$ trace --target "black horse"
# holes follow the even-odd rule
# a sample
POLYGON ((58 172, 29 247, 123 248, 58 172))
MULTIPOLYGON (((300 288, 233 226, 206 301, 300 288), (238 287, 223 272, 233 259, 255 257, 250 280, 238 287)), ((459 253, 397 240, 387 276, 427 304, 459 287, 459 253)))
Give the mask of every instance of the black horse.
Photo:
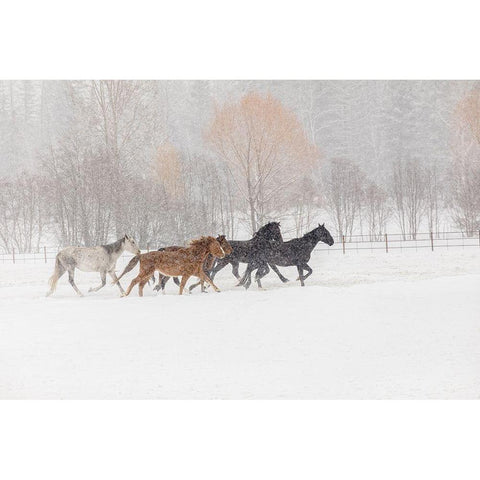
POLYGON ((307 233, 303 237, 293 239, 276 246, 276 248, 267 250, 264 255, 255 261, 250 262, 239 284, 248 289, 251 283, 251 273, 257 268, 255 279, 260 289, 261 287, 261 280, 269 271, 269 265, 275 271, 277 270, 275 265, 282 266, 296 266, 298 271, 299 276, 296 280, 300 280, 302 286, 304 286, 304 281, 311 275, 312 270, 308 264, 313 250, 320 240, 330 246, 334 244, 334 241, 328 230, 322 225, 319 224, 317 228, 307 233), (308 271, 304 277, 303 270, 308 271))
MULTIPOLYGON (((233 249, 232 253, 221 259, 217 259, 215 265, 208 273, 209 277, 212 281, 217 273, 230 263, 232 266, 232 273, 238 280, 242 280, 239 274, 239 263, 257 263, 262 265, 265 263, 266 255, 283 244, 283 239, 281 233, 279 222, 269 222, 258 230, 251 239, 244 241, 227 240, 233 249)), ((283 282, 289 281, 276 269, 277 273, 283 282)), ((201 283, 199 282, 188 287, 190 291, 201 283)))

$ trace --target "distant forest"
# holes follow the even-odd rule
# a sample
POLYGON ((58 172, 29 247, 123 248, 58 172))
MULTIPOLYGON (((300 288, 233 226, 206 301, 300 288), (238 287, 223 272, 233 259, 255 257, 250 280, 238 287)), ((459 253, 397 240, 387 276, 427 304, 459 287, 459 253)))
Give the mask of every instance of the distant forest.
POLYGON ((37 249, 47 234, 60 244, 89 245, 104 243, 126 232, 134 236, 141 246, 184 242, 204 233, 224 233, 231 239, 240 232, 253 232, 269 219, 284 219, 298 235, 308 229, 320 210, 327 213, 332 231, 343 236, 358 231, 380 238, 387 223, 394 223, 402 234, 415 234, 423 223, 434 233, 440 228, 440 216, 447 214, 455 226, 473 236, 480 227, 480 85, 470 81, 1 81, 0 92, 0 250, 31 251, 37 249))

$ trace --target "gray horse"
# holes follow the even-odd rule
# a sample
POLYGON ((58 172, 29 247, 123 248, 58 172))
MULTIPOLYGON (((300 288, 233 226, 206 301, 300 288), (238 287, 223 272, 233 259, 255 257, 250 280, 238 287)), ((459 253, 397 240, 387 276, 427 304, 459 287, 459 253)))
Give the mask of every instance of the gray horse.
POLYGON ((117 279, 115 272, 116 262, 125 250, 137 255, 141 253, 133 238, 126 235, 115 242, 110 244, 92 247, 68 247, 62 250, 57 254, 54 273, 49 280, 50 290, 47 294, 47 297, 55 291, 56 285, 60 277, 68 270, 69 282, 79 296, 84 296, 74 282, 74 272, 75 268, 88 272, 100 272, 101 280, 102 284, 97 287, 89 289, 89 292, 99 290, 106 285, 106 274, 109 273, 114 282, 118 284, 120 290, 123 296, 124 291, 117 279))

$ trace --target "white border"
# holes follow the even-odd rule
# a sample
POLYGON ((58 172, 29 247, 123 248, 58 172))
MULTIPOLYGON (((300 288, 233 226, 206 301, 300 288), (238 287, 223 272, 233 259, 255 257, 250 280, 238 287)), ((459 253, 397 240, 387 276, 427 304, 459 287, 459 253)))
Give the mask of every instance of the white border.
MULTIPOLYGON (((70 2, 46 0, 42 2, 18 1, 3 6, 0 34, 0 77, 8 79, 49 78, 266 79, 358 79, 437 78, 455 79, 479 79, 478 42, 478 16, 475 2, 365 1, 310 2, 212 1, 145 2, 97 1, 70 2)), ((0 477, 7 479, 60 479, 183 478, 234 479, 321 478, 376 479, 479 478, 478 441, 480 422, 477 402, 335 402, 327 401, 169 402, 4 402, 0 402, 0 477)))
POLYGON ((58 0, 18 1, 2 6, 0 78, 49 78, 96 78, 205 79, 401 79, 406 78, 435 79, 472 79, 479 78, 477 2, 460 0, 453 2, 410 0, 391 2, 377 0, 343 1, 298 0, 294 3, 253 0, 230 2, 223 0, 178 0, 169 3, 141 0, 135 2, 86 0, 79 2, 66 2, 58 0))
POLYGON ((20 402, 9 401, 1 403, 0 424, 1 477, 9 480, 24 479, 143 479, 278 479, 335 479, 339 478, 356 479, 479 479, 480 468, 478 460, 478 433, 480 425, 477 402, 418 401, 161 401, 67 401, 20 402))

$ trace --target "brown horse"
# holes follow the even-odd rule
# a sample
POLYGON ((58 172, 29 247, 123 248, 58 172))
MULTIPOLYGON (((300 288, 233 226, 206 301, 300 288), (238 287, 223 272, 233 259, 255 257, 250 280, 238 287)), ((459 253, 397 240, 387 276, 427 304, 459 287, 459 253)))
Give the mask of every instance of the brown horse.
MULTIPOLYGON (((226 256, 228 256, 233 250, 230 244, 226 239, 225 235, 220 235, 215 238, 220 244, 226 256)), ((165 293, 165 288, 166 284, 170 278, 160 274, 159 277, 158 282, 154 289, 156 291, 162 290, 163 293, 165 293)), ((204 263, 204 271, 207 276, 212 267, 215 261, 215 257, 209 253, 204 263)), ((185 247, 175 246, 160 248, 159 251, 175 251, 179 250, 185 247)), ((199 282, 189 287, 190 293, 192 289, 201 284, 201 288, 202 292, 206 292, 203 279, 199 281, 199 282)), ((180 282, 177 277, 172 277, 177 285, 180 285, 180 282)), ((153 277, 153 281, 155 281, 155 277, 153 277)))
POLYGON ((209 254, 218 258, 222 258, 226 255, 219 242, 213 237, 202 237, 196 240, 191 241, 189 246, 175 251, 154 251, 138 255, 131 260, 118 279, 119 280, 140 261, 140 270, 138 276, 133 279, 124 296, 128 296, 135 285, 139 283, 139 296, 143 296, 143 289, 148 280, 152 277, 153 273, 157 270, 164 276, 182 276, 179 293, 181 295, 187 281, 190 276, 196 276, 212 285, 216 292, 220 292, 218 288, 205 273, 203 269, 204 263, 209 254))

